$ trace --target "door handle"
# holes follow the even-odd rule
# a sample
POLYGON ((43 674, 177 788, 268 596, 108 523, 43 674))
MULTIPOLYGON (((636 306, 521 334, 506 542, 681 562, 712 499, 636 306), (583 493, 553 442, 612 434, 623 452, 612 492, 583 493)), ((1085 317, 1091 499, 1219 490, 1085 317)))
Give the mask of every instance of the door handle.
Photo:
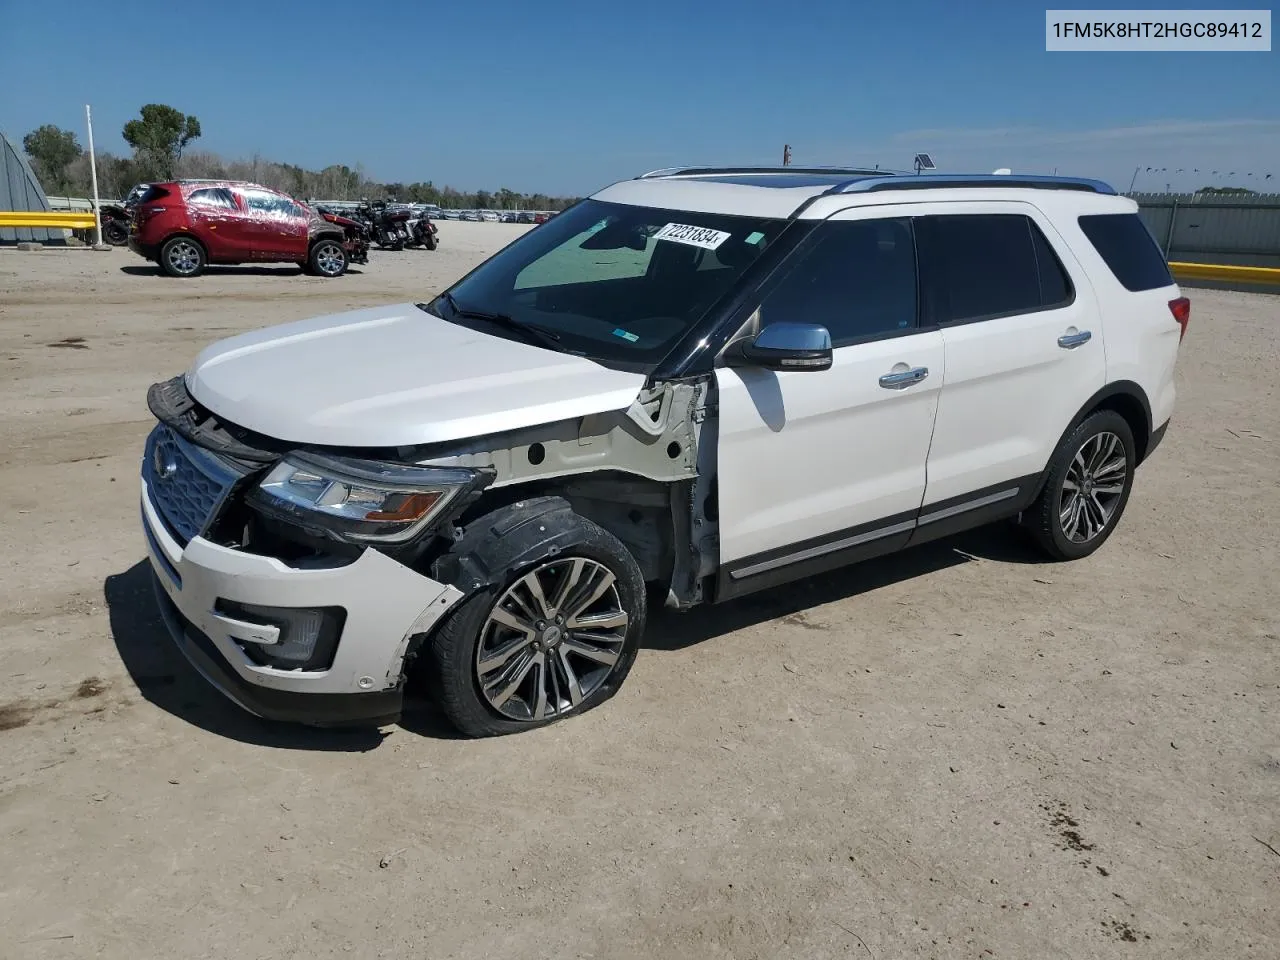
POLYGON ((920 382, 927 378, 929 372, 927 367, 919 367, 904 371, 886 374, 879 377, 879 384, 882 388, 899 390, 920 382))
POLYGON ((1086 330, 1074 333, 1064 334, 1057 339, 1058 346, 1065 349, 1073 349, 1086 343, 1091 339, 1091 331, 1086 330))

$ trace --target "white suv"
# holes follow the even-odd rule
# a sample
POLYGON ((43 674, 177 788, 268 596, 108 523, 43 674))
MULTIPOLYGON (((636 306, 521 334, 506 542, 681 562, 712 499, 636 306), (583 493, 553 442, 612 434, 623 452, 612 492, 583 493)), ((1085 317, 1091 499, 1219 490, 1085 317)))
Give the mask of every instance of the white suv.
POLYGON ((471 736, 513 732, 593 708, 617 691, 635 659, 654 588, 674 608, 721 601, 1003 518, 1017 518, 1052 558, 1083 558, 1104 543, 1122 515, 1136 468, 1160 441, 1174 407, 1173 369, 1190 311, 1131 201, 1098 182, 1066 178, 920 175, 793 168, 665 170, 613 185, 523 235, 430 302, 361 310, 244 334, 206 348, 185 376, 152 387, 147 400, 158 421, 144 454, 142 513, 162 609, 180 649, 230 698, 260 716, 325 724, 389 722, 399 714, 407 671, 419 669, 451 722, 471 736))

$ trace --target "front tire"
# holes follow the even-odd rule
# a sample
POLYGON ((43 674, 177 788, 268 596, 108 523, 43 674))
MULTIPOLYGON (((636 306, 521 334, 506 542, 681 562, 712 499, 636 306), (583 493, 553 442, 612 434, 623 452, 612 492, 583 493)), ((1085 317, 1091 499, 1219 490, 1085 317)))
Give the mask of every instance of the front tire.
POLYGON ((199 276, 205 269, 207 258, 203 247, 195 240, 186 236, 176 236, 166 241, 161 248, 159 258, 160 266, 168 276, 183 279, 199 276))
POLYGON ((313 274, 327 278, 336 278, 346 272, 348 265, 348 257, 344 246, 335 239, 320 239, 313 245, 308 260, 308 267, 313 274))
POLYGON ((454 726, 466 736, 477 737, 510 734, 538 727, 594 708, 616 694, 635 661, 646 617, 644 579, 631 553, 611 534, 584 518, 569 513, 569 522, 580 535, 576 545, 507 573, 497 587, 474 594, 452 612, 431 639, 424 666, 431 695, 454 726))
POLYGON ((1024 522, 1034 541, 1052 559, 1061 561, 1079 559, 1096 551, 1110 536, 1122 515, 1131 491, 1136 462, 1134 438, 1127 421, 1115 411, 1101 410, 1090 415, 1060 443, 1051 460, 1044 487, 1036 501, 1024 516, 1024 522))

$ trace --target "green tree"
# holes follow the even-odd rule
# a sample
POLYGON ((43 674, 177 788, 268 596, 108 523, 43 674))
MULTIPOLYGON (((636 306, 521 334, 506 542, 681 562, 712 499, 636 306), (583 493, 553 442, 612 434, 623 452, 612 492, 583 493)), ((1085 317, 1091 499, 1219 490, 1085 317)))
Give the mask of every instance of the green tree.
POLYGON ((30 158, 34 172, 47 194, 66 195, 71 184, 67 167, 84 153, 74 133, 46 123, 23 137, 24 150, 30 158))
POLYGON ((140 118, 127 122, 122 131, 123 138, 133 149, 140 167, 146 170, 156 179, 169 179, 175 175, 176 166, 186 145, 201 135, 200 123, 195 116, 182 114, 178 109, 162 104, 146 104, 140 110, 140 118))

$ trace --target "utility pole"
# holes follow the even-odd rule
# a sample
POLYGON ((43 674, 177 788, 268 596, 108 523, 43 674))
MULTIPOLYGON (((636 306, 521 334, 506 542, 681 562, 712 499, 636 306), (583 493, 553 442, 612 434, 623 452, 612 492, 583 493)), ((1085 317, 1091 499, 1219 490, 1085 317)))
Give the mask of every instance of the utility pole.
POLYGON ((103 242, 98 184, 96 173, 96 161, 94 147, 91 114, 90 105, 85 104, 88 142, 91 170, 91 176, 96 235, 95 249, 107 249, 103 242))
POLYGON ((783 159, 783 166, 790 165, 791 159, 791 148, 789 144, 784 144, 783 159))

